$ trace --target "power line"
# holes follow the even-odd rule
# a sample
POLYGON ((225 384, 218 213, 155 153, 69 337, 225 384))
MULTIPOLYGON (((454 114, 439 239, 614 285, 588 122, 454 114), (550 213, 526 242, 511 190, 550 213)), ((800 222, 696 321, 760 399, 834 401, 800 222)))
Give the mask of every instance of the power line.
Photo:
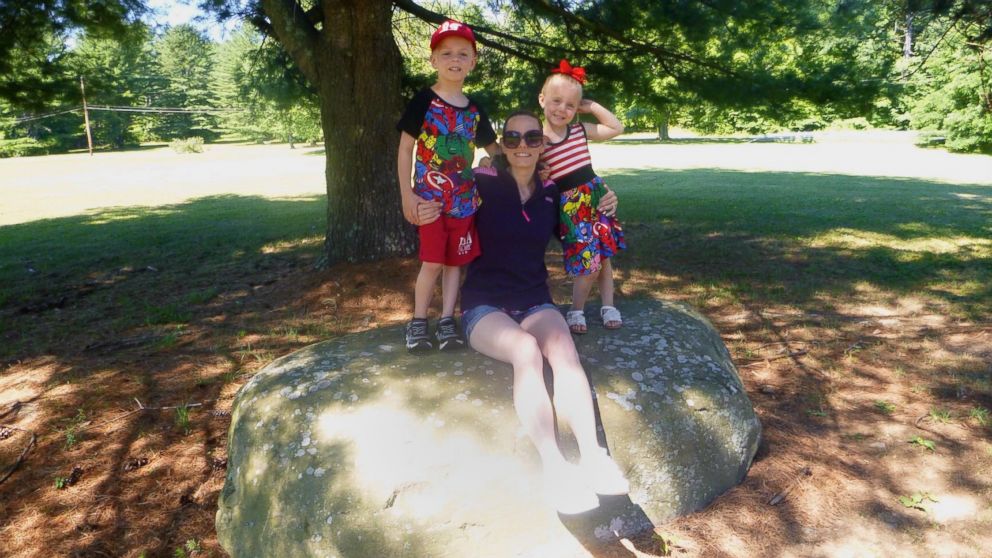
POLYGON ((81 107, 59 111, 38 115, 16 118, 13 119, 13 124, 15 125, 23 123, 52 117, 68 113, 81 111, 81 107))
POLYGON ((173 114, 219 113, 241 112, 245 109, 229 108, 192 108, 170 107, 132 107, 120 106, 98 105, 89 105, 89 110, 99 110, 115 112, 129 112, 150 113, 173 114))
MULTIPOLYGON (((245 111, 245 109, 233 108, 193 108, 171 107, 145 107, 98 105, 89 105, 87 110, 98 110, 110 112, 122 112, 168 114, 226 114, 245 111)), ((83 111, 82 107, 78 107, 37 115, 14 118, 11 124, 16 125, 53 117, 69 113, 83 111)))

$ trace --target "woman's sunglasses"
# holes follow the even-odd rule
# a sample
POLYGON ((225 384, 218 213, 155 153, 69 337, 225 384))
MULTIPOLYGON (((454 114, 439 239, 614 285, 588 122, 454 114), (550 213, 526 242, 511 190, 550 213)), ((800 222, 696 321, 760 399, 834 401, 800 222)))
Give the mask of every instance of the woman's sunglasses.
POLYGON ((541 147, 544 143, 544 135, 542 130, 531 130, 522 134, 516 131, 504 131, 502 141, 504 146, 511 149, 519 147, 522 139, 528 148, 533 148, 541 147))

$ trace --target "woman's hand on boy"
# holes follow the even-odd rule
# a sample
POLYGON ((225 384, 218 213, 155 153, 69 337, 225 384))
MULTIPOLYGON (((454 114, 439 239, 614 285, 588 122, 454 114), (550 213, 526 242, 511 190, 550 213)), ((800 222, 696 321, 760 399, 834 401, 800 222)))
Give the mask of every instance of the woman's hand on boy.
POLYGON ((410 223, 414 225, 425 225, 434 222, 440 217, 442 204, 438 201, 429 201, 411 193, 411 195, 404 195, 402 201, 404 218, 410 223))

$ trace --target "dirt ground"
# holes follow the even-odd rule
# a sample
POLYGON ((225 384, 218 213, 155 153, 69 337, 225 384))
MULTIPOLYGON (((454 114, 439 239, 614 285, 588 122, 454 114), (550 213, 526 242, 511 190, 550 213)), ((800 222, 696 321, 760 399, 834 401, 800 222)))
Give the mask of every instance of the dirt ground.
MULTIPOLYGON (((979 409, 992 409, 992 322, 954 320, 937 302, 911 296, 887 297, 874 304, 833 299, 814 312, 781 304, 746 304, 702 299, 671 286, 664 276, 620 269, 617 288, 621 297, 654 284, 653 297, 693 302, 712 320, 730 349, 764 428, 765 441, 746 480, 703 511, 658 527, 658 534, 624 542, 627 552, 604 551, 602 556, 864 556, 992 556, 992 431, 979 409)), ((411 306, 416 260, 404 259, 314 271, 315 248, 292 257, 274 258, 267 266, 238 269, 214 299, 194 309, 181 333, 170 337, 150 325, 120 331, 112 311, 93 316, 87 328, 64 328, 70 313, 87 311, 85 298, 61 308, 22 307, 2 309, 8 328, 0 339, 39 332, 51 340, 40 350, 0 363, 0 457, 0 477, 29 448, 13 474, 0 485, 0 557, 223 556, 212 526, 226 467, 226 440, 233 396, 254 372, 277 357, 329 337, 404 321, 411 306)), ((93 198, 79 194, 63 208, 3 205, 2 224, 85 210, 93 198)), ((146 289, 151 302, 182 283, 163 284, 154 272, 132 272, 108 283, 107 289, 146 289)), ((279 196, 321 189, 322 157, 304 162, 306 176, 279 196)), ((204 194, 194 184, 189 192, 168 191, 139 201, 146 206, 204 194)), ((557 300, 567 299, 566 278, 556 272, 552 279, 557 300)), ((12 164, 0 160, 4 188, 15 184, 12 164)), ((114 205, 138 204, 125 193, 108 194, 114 205)), ((170 158, 171 154, 151 152, 135 156, 170 158)))

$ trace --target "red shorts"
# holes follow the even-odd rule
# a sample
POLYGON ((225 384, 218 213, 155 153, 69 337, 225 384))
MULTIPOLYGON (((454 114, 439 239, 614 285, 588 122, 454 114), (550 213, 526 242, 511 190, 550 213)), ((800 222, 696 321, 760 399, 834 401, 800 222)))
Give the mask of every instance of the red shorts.
POLYGON ((442 214, 440 218, 432 223, 417 227, 420 241, 419 259, 424 262, 439 263, 448 266, 459 266, 467 264, 479 256, 481 252, 476 237, 476 230, 474 222, 474 215, 464 218, 455 218, 442 214))

